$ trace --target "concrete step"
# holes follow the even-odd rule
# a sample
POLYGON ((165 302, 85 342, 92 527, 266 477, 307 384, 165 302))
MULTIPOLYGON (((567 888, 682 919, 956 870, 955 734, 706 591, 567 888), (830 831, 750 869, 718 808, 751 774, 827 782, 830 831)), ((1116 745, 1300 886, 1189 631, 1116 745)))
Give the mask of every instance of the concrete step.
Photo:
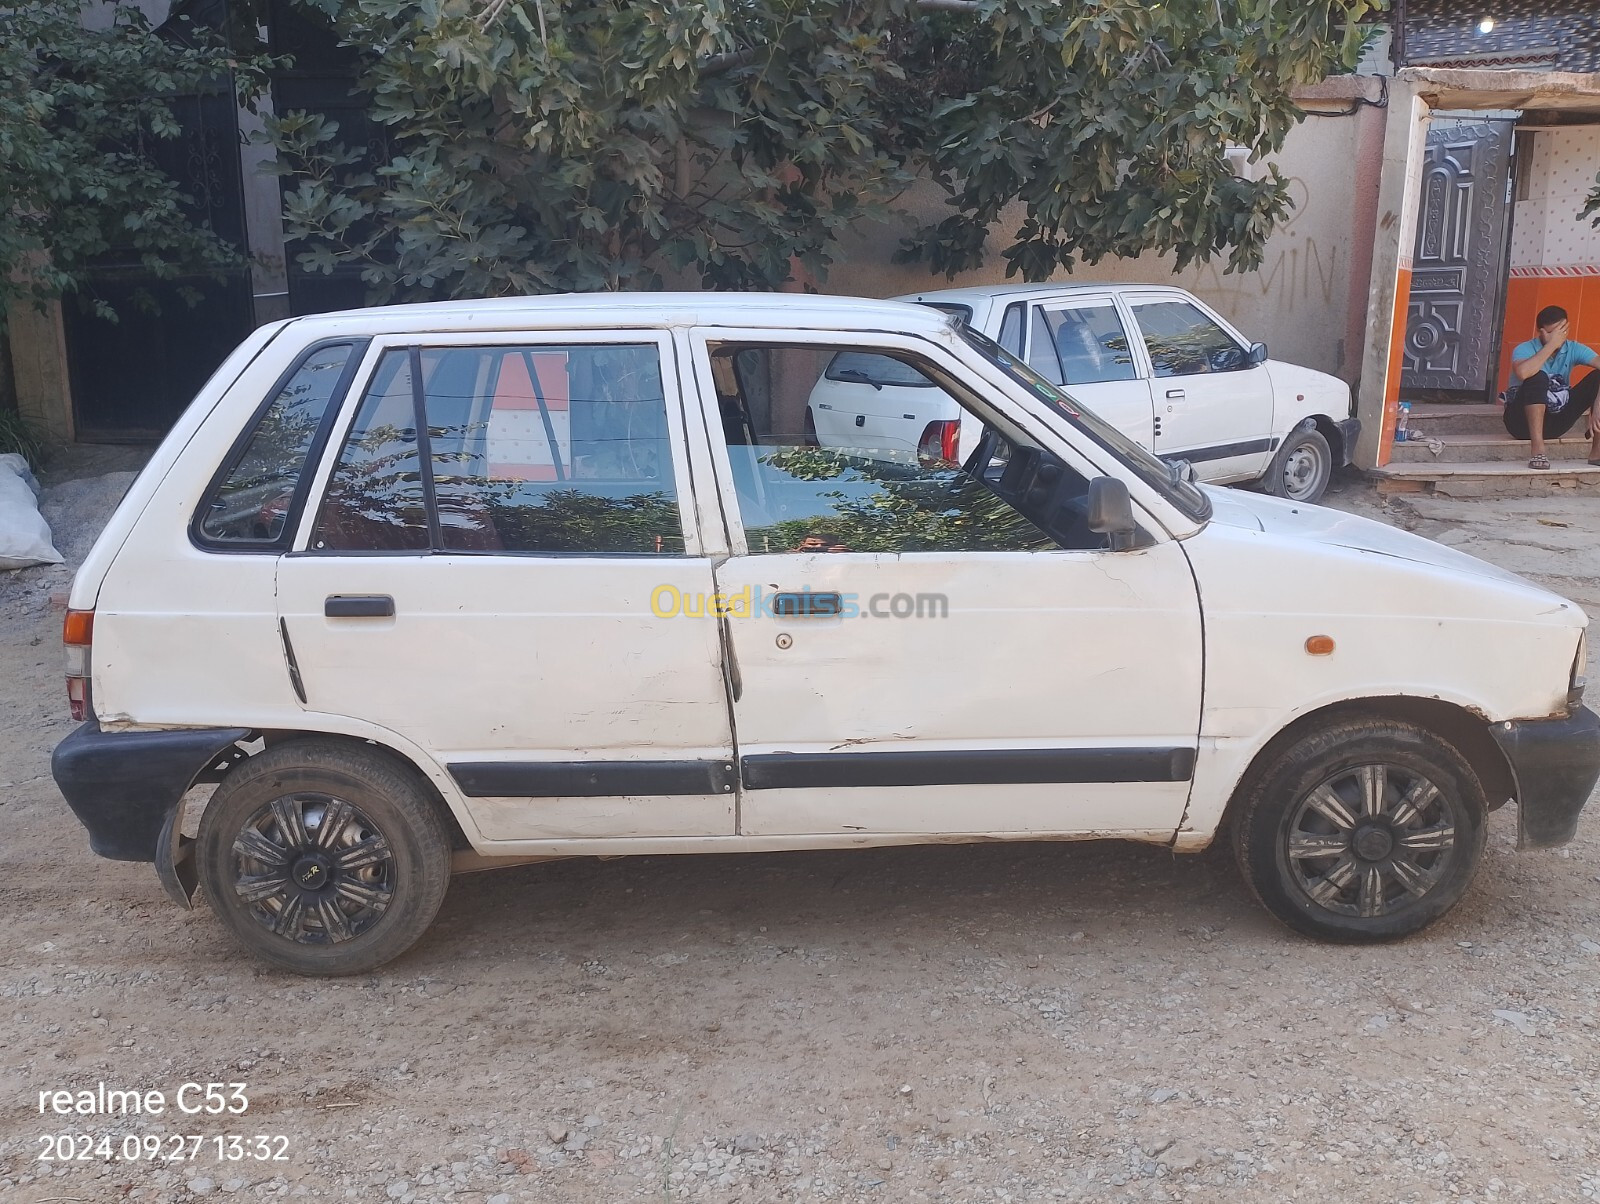
POLYGON ((1441 463, 1394 463, 1370 472, 1380 495, 1422 493, 1456 497, 1600 496, 1600 466, 1591 466, 1584 460, 1554 460, 1549 471, 1527 468, 1526 460, 1441 463))
POLYGON ((1428 435, 1437 436, 1444 433, 1467 434, 1499 434, 1503 439, 1505 432, 1502 417, 1502 407, 1497 404, 1468 404, 1412 403, 1408 425, 1428 435))
MULTIPOLYGON (((1525 462, 1532 456, 1528 442, 1510 439, 1502 427, 1497 433, 1434 433, 1419 424, 1413 433, 1432 435, 1443 447, 1436 453, 1428 443, 1418 439, 1394 443, 1391 454, 1391 463, 1424 464, 1443 464, 1485 462, 1525 462)), ((1591 441, 1577 429, 1561 439, 1546 442, 1546 455, 1553 461, 1587 460, 1591 441)))

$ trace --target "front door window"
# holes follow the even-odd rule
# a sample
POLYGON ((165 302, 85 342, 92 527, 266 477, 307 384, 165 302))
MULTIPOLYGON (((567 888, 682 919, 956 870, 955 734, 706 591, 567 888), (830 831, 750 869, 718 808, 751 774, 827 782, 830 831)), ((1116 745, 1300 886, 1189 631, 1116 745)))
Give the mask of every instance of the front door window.
POLYGON ((1192 304, 1177 299, 1133 303, 1133 310, 1142 332, 1152 363, 1154 375, 1159 378, 1241 370, 1250 367, 1247 351, 1214 321, 1192 304))
MULTIPOLYGON (((1067 546, 1098 547, 1103 542, 1080 521, 1088 494, 1088 480, 1021 437, 986 428, 982 419, 949 396, 915 360, 878 353, 810 347, 742 347, 722 344, 710 350, 724 436, 748 552, 759 555, 819 550, 863 553, 1041 551, 1067 546), (842 371, 921 390, 940 398, 946 408, 903 419, 917 426, 913 453, 905 436, 871 422, 852 429, 851 446, 814 446, 784 432, 793 424, 785 418, 785 399, 810 395, 819 362, 835 377, 842 371), (1001 482, 1020 444, 1030 471, 1048 460, 1049 485, 1035 488, 1036 505, 1020 508, 1003 499, 1001 482)), ((1024 471, 1018 459, 1009 479, 1024 471)))

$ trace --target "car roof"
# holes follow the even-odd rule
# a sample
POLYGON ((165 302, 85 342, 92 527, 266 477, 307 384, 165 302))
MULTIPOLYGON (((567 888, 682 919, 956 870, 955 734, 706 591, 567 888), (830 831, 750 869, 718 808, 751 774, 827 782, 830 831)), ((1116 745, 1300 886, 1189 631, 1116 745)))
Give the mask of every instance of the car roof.
POLYGON ((973 286, 951 289, 920 291, 901 295, 897 300, 923 302, 953 302, 968 303, 979 300, 1002 299, 1028 299, 1036 297, 1088 292, 1094 293, 1139 291, 1143 290, 1182 291, 1175 286, 1125 282, 1093 281, 1028 284, 1002 284, 973 286))
POLYGON ((779 327, 876 331, 936 335, 950 330, 951 318, 927 307, 899 302, 818 293, 704 292, 629 292, 573 293, 382 306, 304 316, 288 320, 298 330, 310 336, 517 329, 567 328, 576 330, 643 329, 683 326, 779 327))

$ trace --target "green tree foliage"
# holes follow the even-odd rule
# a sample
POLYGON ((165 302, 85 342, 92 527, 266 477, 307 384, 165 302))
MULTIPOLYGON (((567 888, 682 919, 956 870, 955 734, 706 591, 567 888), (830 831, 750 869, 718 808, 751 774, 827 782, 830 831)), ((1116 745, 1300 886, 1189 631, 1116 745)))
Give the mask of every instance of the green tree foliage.
POLYGON ((242 80, 258 86, 263 60, 235 61, 221 40, 206 30, 185 26, 181 38, 157 35, 137 7, 114 5, 109 28, 84 28, 81 0, 37 0, 0 8, 0 298, 0 325, 9 306, 20 301, 43 301, 79 288, 91 267, 113 249, 157 279, 197 272, 219 275, 243 262, 235 250, 208 230, 196 226, 183 211, 187 197, 145 152, 153 143, 180 134, 168 97, 207 88, 236 67, 242 80))
POLYGON ((1112 254, 1170 251, 1179 265, 1225 252, 1230 271, 1258 265, 1266 236, 1290 209, 1286 181, 1273 170, 1256 182, 1234 178, 1221 152, 1231 144, 1271 153, 1298 119, 1290 89, 1353 63, 1363 39, 1359 22, 1379 0, 695 0, 312 0, 363 59, 361 85, 390 151, 377 159, 342 144, 336 122, 297 112, 273 124, 286 186, 286 217, 304 269, 330 271, 341 262, 361 264, 375 301, 660 285, 669 273, 688 270, 715 288, 776 287, 797 261, 821 278, 841 232, 864 219, 888 217, 895 199, 920 175, 939 181, 948 194, 951 216, 905 240, 901 256, 950 274, 979 263, 992 230, 1020 206, 1021 222, 1003 231, 1009 270, 1031 280, 1112 254))

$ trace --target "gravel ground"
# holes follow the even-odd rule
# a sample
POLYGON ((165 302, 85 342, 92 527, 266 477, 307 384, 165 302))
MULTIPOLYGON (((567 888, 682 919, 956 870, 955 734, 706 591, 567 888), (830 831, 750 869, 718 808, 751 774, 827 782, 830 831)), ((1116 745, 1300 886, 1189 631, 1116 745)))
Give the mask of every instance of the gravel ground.
MULTIPOLYGON (((173 909, 148 867, 97 860, 48 779, 48 751, 67 732, 55 606, 66 571, 0 573, 0 825, 0 1197, 16 1204, 237 1197, 469 1202, 878 1200, 1551 1201, 1600 1199, 1600 809, 1559 852, 1516 854, 1513 813, 1492 816, 1488 859, 1465 903, 1422 937, 1379 949, 1324 946, 1289 935, 1255 906, 1222 850, 1190 857, 1121 844, 1020 844, 761 856, 568 861, 456 879, 437 924, 412 954, 370 978, 318 983, 268 971, 237 952, 208 913, 173 909), (39 1092, 100 1084, 177 1094, 183 1083, 246 1082, 244 1116, 40 1116, 39 1092), (192 1161, 40 1161, 48 1136, 200 1135, 192 1161), (219 1157, 215 1137, 283 1137, 284 1160, 219 1157)), ((1418 502, 1384 507, 1354 484, 1329 500, 1442 539, 1600 606, 1600 501, 1418 502)), ((100 515, 129 476, 47 479, 46 508, 64 555, 77 562, 100 515)))

